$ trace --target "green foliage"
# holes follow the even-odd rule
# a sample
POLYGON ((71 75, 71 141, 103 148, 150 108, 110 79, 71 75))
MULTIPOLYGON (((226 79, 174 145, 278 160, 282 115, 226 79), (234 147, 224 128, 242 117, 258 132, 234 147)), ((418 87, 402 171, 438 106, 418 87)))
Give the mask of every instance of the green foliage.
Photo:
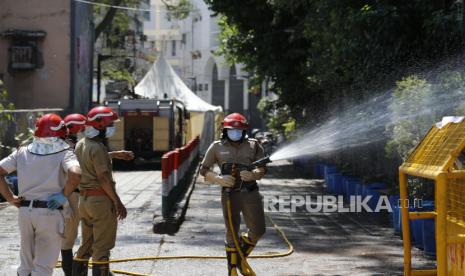
POLYGON ((389 140, 386 146, 386 152, 389 157, 399 156, 404 160, 413 148, 417 145, 428 130, 435 122, 440 121, 443 116, 465 116, 465 105, 462 100, 465 92, 465 73, 461 70, 448 70, 443 68, 439 68, 440 73, 436 75, 420 77, 419 75, 410 75, 397 82, 397 86, 393 93, 393 99, 389 109, 392 114, 395 123, 386 127, 389 140))
MULTIPOLYGON (((98 52, 115 56, 112 58, 103 62, 102 63, 102 77, 106 79, 117 80, 124 80, 133 85, 135 82, 133 74, 128 67, 127 63, 123 57, 132 54, 132 49, 126 49, 126 38, 130 33, 134 34, 136 30, 132 30, 134 24, 134 17, 138 14, 135 11, 116 9, 114 16, 109 19, 106 17, 111 10, 111 8, 95 5, 93 7, 94 18, 98 23, 98 25, 104 25, 102 38, 107 43, 102 43, 107 47, 104 49, 99 49, 98 52)), ((123 0, 119 1, 115 0, 105 0, 101 2, 110 5, 115 5, 131 7, 138 7, 143 0, 123 0)))
POLYGON ((9 102, 8 98, 8 94, 4 86, 2 81, 0 79, 0 138, 2 142, 0 142, 0 149, 2 156, 10 153, 14 150, 16 146, 30 139, 33 135, 33 130, 27 128, 24 132, 20 132, 14 136, 14 140, 16 144, 10 145, 5 143, 5 137, 8 133, 8 129, 11 124, 16 122, 12 112, 15 108, 13 103, 9 102), (8 110, 10 112, 4 112, 8 110))
POLYGON ((103 67, 103 78, 106 79, 119 81, 123 80, 128 82, 128 84, 132 86, 135 85, 135 81, 133 76, 124 65, 117 61, 111 61, 113 62, 107 61, 103 67))
MULTIPOLYGON (((32 128, 28 128, 23 132, 18 133, 20 134, 15 135, 14 140, 15 140, 17 145, 25 145, 31 142, 32 142, 34 135, 34 131, 32 128)), ((11 147, 10 149, 12 149, 11 147)))
MULTIPOLYGON (((105 27, 105 32, 111 41, 116 41, 121 38, 121 34, 124 34, 128 31, 129 23, 133 14, 133 12, 126 10, 117 9, 114 17, 105 27)), ((99 3, 110 5, 114 5, 130 7, 138 7, 143 0, 124 0, 120 1, 110 0, 104 0, 99 3)), ((93 15, 94 19, 98 22, 102 20, 110 9, 109 7, 101 6, 97 5, 93 5, 93 15)))
POLYGON ((425 79, 422 79, 415 75, 412 75, 397 82, 397 86, 393 93, 393 101, 389 108, 393 115, 393 119, 396 123, 388 128, 389 135, 392 139, 387 143, 386 150, 388 156, 393 157, 395 153, 404 160, 413 147, 418 144, 423 136, 430 127, 434 121, 434 114, 429 113, 419 116, 427 105, 433 94, 431 86, 425 79))
POLYGON ((190 2, 189 0, 174 0, 176 1, 170 0, 162 0, 162 1, 170 12, 170 15, 175 18, 179 20, 181 20, 187 18, 192 10, 193 10, 193 6, 190 2))
POLYGON ((221 29, 219 54, 225 55, 228 61, 235 63, 243 63, 250 72, 254 72, 261 79, 270 78, 272 85, 272 90, 280 96, 276 107, 288 106, 289 115, 296 119, 298 124, 315 122, 346 102, 357 102, 375 91, 382 91, 394 85, 394 81, 401 78, 408 69, 458 52, 461 47, 460 22, 456 22, 461 7, 451 1, 442 2, 417 0, 409 1, 393 1, 381 0, 373 1, 319 0, 315 1, 301 0, 251 0, 205 0, 212 10, 221 14, 220 25, 221 29))
POLYGON ((8 94, 6 90, 3 85, 3 83, 0 79, 0 136, 3 137, 6 133, 9 123, 13 121, 13 116, 8 112, 3 112, 6 110, 12 110, 15 108, 13 103, 9 102, 8 98, 8 94))
POLYGON ((295 132, 297 128, 296 125, 296 120, 293 118, 289 118, 287 122, 281 125, 284 127, 284 133, 286 138, 291 140, 294 139, 295 139, 295 132))
POLYGON ((279 134, 283 134, 288 139, 293 139, 293 136, 296 129, 296 123, 295 119, 290 116, 290 111, 287 106, 281 107, 276 107, 276 101, 271 100, 268 98, 261 98, 257 106, 258 110, 261 112, 268 127, 275 135, 279 134))

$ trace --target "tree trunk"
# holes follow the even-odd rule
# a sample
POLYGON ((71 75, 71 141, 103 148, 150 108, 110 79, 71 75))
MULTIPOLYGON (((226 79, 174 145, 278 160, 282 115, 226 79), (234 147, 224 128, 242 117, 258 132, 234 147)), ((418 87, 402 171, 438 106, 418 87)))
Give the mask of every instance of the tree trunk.
MULTIPOLYGON (((105 28, 111 24, 116 14, 117 10, 116 8, 110 7, 101 22, 99 23, 95 29, 95 39, 96 41, 105 28)), ((111 4, 117 6, 121 4, 123 0, 114 0, 111 4)))

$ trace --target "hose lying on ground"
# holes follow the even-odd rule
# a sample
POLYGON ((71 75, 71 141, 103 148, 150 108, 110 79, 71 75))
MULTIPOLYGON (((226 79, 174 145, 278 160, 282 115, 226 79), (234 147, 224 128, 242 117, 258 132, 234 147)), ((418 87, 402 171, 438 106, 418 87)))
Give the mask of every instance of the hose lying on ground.
MULTIPOLYGON (((109 261, 109 263, 119 263, 141 261, 171 260, 182 259, 226 259, 226 256, 219 256, 197 255, 180 255, 178 256, 153 256, 139 257, 119 259, 114 259, 109 261)), ((267 218, 273 226, 273 227, 279 234, 288 247, 287 251, 280 253, 275 253, 255 255, 251 255, 246 258, 257 259, 275 258, 289 256, 294 252, 294 248, 292 244, 288 239, 286 235, 282 229, 273 221, 271 217, 267 214, 266 216, 267 218)), ((112 270, 113 273, 124 275, 139 276, 154 276, 149 274, 143 274, 121 270, 112 270)), ((61 267, 61 262, 57 263, 57 267, 61 267)), ((92 262, 90 260, 89 265, 91 266, 92 262)))
MULTIPOLYGON (((177 256, 152 256, 140 257, 117 259, 112 259, 107 263, 119 263, 141 261, 171 260, 182 259, 226 259, 226 256, 219 256, 197 255, 181 255, 177 256)), ((280 235, 289 248, 286 252, 279 253, 275 253, 256 255, 251 255, 246 258, 256 259, 275 258, 289 256, 294 252, 294 248, 292 244, 288 239, 284 232, 273 220, 267 213, 266 216, 267 218, 273 226, 273 227, 280 235)), ((240 250, 239 244, 235 233, 232 226, 231 205, 228 195, 228 223, 231 228, 235 242, 236 248, 241 256, 241 259, 245 259, 244 255, 240 250)), ((142 274, 121 270, 112 270, 113 273, 124 275, 139 276, 154 276, 147 274, 142 274)), ((199 167, 194 175, 196 180, 199 173, 199 167)), ((268 157, 258 161, 263 162, 264 159, 266 162, 270 162, 268 157)), ((246 261, 248 270, 253 271, 246 261)), ((57 267, 61 267, 61 262, 58 262, 57 267)), ((90 261, 88 266, 92 266, 92 262, 90 261)), ((195 185, 195 180, 194 181, 193 185, 195 185)))

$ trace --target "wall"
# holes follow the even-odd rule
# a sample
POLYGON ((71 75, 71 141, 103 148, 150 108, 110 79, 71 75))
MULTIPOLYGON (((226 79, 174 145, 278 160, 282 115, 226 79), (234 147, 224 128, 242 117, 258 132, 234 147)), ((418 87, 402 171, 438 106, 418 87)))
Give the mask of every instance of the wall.
POLYGON ((149 45, 153 43, 155 48, 149 50, 156 52, 161 51, 170 64, 174 67, 179 67, 179 52, 181 37, 178 21, 175 19, 168 20, 166 7, 161 0, 150 0, 150 20, 145 20, 143 30, 148 40, 147 44, 149 45), (176 56, 172 56, 171 51, 172 40, 176 41, 176 56))
POLYGON ((213 17, 204 0, 190 0, 193 8, 188 17, 182 20, 171 20, 168 25, 166 18, 166 11, 161 0, 151 0, 152 9, 156 9, 151 14, 150 19, 144 26, 144 32, 148 37, 149 41, 157 38, 167 41, 166 45, 171 46, 171 40, 176 40, 176 36, 168 37, 168 31, 176 32, 180 40, 176 57, 171 56, 170 46, 166 49, 163 54, 175 69, 181 69, 176 71, 187 85, 202 99, 215 105, 221 105, 226 112, 243 112, 256 127, 263 127, 263 123, 256 106, 259 98, 248 93, 248 72, 245 72, 240 64, 234 65, 234 72, 230 71, 231 65, 226 62, 223 56, 213 55, 219 44, 218 37, 220 30, 218 23, 218 17, 213 17), (160 35, 162 31, 166 34, 164 38, 160 35), (198 89, 192 89, 196 83, 198 89), (184 43, 180 43, 183 37, 185 38, 184 43))
POLYGON ((12 100, 17 108, 45 108, 49 107, 68 108, 70 101, 70 37, 71 33, 70 18, 70 1, 56 0, 0 0, 0 32, 10 29, 35 30, 42 30, 47 32, 46 37, 38 44, 43 55, 44 67, 33 71, 18 72, 13 75, 8 73, 8 49, 11 41, 5 39, 0 39, 0 76, 3 75, 3 80, 12 100))

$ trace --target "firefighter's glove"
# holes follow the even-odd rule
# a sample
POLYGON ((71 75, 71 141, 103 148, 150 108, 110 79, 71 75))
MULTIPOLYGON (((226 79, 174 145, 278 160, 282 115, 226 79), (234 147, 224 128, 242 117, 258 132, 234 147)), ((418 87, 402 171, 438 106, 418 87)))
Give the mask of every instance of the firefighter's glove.
POLYGON ((241 180, 246 181, 246 182, 259 180, 262 178, 262 174, 260 171, 256 170, 251 171, 245 170, 243 171, 241 171, 240 174, 241 180))
POLYGON ((234 186, 235 184, 235 179, 233 176, 229 175, 217 175, 217 174, 213 172, 209 172, 205 175, 205 179, 207 182, 216 183, 222 186, 223 187, 230 188, 234 186))
POLYGON ((62 206, 67 202, 67 198, 65 197, 63 193, 56 193, 52 195, 47 199, 47 206, 48 208, 53 210, 57 209, 62 206))

